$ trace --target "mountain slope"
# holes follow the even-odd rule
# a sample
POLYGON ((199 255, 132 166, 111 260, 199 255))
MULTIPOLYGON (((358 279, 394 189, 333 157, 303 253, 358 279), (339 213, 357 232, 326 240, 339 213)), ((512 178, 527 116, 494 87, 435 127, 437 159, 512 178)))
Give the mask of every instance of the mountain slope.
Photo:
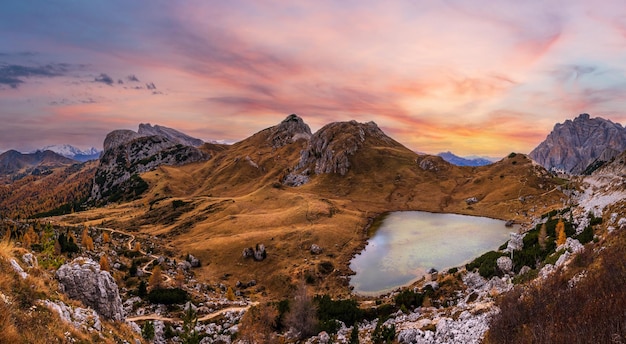
POLYGON ((80 201, 84 201, 88 197, 97 165, 96 160, 85 163, 51 169, 47 173, 36 175, 30 175, 0 186, 0 215, 13 218, 19 217, 24 218, 40 213, 50 211, 65 205, 67 212, 80 210, 80 201))
POLYGON ((45 169, 69 165, 76 163, 76 161, 62 156, 49 150, 45 151, 38 151, 34 153, 24 154, 14 150, 10 150, 0 155, 0 175, 7 175, 22 172, 30 172, 36 168, 45 169))
POLYGON ((619 124, 599 117, 592 118, 587 114, 582 114, 573 120, 568 120, 563 123, 556 124, 553 130, 542 143, 530 153, 530 157, 549 170, 563 171, 568 173, 581 174, 592 164, 600 164, 609 160, 626 149, 626 129, 619 124))
POLYGON ((189 252, 208 264, 197 270, 198 279, 217 280, 229 274, 236 281, 256 280, 271 295, 283 295, 305 275, 315 274, 315 288, 340 294, 349 292, 346 279, 351 273, 348 267, 353 254, 361 248, 367 238, 367 227, 378 213, 399 210, 420 210, 486 216, 503 219, 523 220, 526 214, 543 213, 563 197, 549 173, 522 154, 515 154, 489 166, 463 167, 453 165, 436 156, 418 155, 386 135, 373 123, 342 122, 329 124, 313 134, 301 118, 291 115, 277 125, 266 129, 230 146, 207 144, 202 148, 213 151, 210 160, 179 166, 161 166, 140 176, 150 187, 138 200, 66 216, 64 220, 76 223, 99 223, 103 221, 112 228, 131 229, 167 240, 179 252, 189 252), (314 244, 324 248, 325 259, 335 267, 330 275, 319 275, 309 249, 314 244), (241 258, 242 249, 264 243, 268 253, 266 261, 258 262, 241 258), (308 182, 298 185, 285 183, 290 175, 306 176, 308 182))

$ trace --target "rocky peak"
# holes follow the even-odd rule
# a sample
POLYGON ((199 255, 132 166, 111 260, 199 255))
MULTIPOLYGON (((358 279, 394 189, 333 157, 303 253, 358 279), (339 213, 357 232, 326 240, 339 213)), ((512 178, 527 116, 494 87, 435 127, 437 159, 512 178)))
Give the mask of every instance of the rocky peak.
POLYGON ((138 134, 145 136, 161 136, 166 138, 174 142, 189 146, 197 147, 201 146, 204 142, 203 140, 192 137, 186 134, 174 129, 158 125, 153 126, 148 123, 139 124, 138 134))
POLYGON ((270 128, 270 136, 268 140, 271 142, 273 148, 279 148, 300 139, 309 140, 312 134, 310 128, 300 117, 295 114, 291 114, 278 125, 270 128))
POLYGON ((115 130, 106 135, 103 145, 104 151, 106 151, 121 145, 129 142, 140 137, 145 136, 131 130, 115 130))
POLYGON ((530 157, 547 169, 561 171, 576 174, 582 174, 592 163, 597 163, 599 159, 605 161, 614 157, 626 149, 626 129, 620 124, 599 117, 591 118, 589 114, 581 114, 573 120, 567 120, 563 123, 558 123, 544 141, 530 153, 530 157))
POLYGON ((121 300, 117 284, 109 272, 100 270, 99 264, 92 260, 87 258, 76 258, 70 263, 62 265, 56 272, 56 278, 58 279, 63 290, 70 298, 82 301, 87 306, 91 307, 102 316, 108 319, 120 321, 124 320, 124 314, 121 300))
POLYGON ((130 130, 116 130, 107 135, 104 144, 105 150, 101 157, 94 179, 90 200, 99 203, 102 199, 117 200, 122 196, 135 197, 139 195, 135 192, 128 192, 125 188, 143 192, 146 188, 144 183, 139 179, 132 176, 153 170, 162 165, 170 165, 175 166, 207 159, 211 157, 194 146, 187 145, 182 142, 197 140, 173 129, 157 126, 153 127, 148 124, 141 124, 140 128, 141 134, 130 130), (149 135, 154 131, 164 134, 149 135), (169 138, 173 135, 179 138, 169 138))
POLYGON ((312 172, 316 174, 334 173, 344 176, 351 166, 350 157, 356 154, 357 151, 369 141, 373 144, 391 144, 396 143, 383 132, 374 122, 360 123, 353 120, 348 122, 337 122, 328 124, 313 134, 307 146, 301 153, 300 161, 292 173, 286 176, 284 180, 285 184, 295 186, 305 184, 308 180, 307 176, 312 172))

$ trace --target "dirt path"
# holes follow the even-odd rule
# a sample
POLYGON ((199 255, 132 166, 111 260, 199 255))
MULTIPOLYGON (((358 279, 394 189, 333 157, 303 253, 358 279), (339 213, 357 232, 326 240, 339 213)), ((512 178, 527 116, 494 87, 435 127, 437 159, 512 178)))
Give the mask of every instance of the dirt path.
MULTIPOLYGON (((126 236, 131 237, 127 244, 129 250, 134 250, 132 245, 136 238, 136 236, 127 232, 122 231, 110 228, 98 227, 94 228, 104 231, 108 231, 112 233, 117 233, 126 236)), ((153 259, 151 259, 139 269, 145 274, 151 275, 153 273, 147 270, 147 267, 160 257, 152 254, 148 254, 145 250, 139 249, 140 253, 153 259)), ((170 283, 172 280, 172 278, 166 274, 162 274, 165 278, 165 283, 170 283)))
MULTIPOLYGON (((198 322, 202 322, 210 320, 215 318, 228 312, 239 311, 247 311, 250 307, 258 305, 258 302, 253 302, 246 306, 235 307, 231 307, 225 308, 203 316, 198 318, 198 322)), ((137 321, 158 320, 168 322, 182 322, 182 320, 178 318, 168 318, 155 314, 146 315, 126 318, 127 321, 131 321, 135 322, 137 321)))

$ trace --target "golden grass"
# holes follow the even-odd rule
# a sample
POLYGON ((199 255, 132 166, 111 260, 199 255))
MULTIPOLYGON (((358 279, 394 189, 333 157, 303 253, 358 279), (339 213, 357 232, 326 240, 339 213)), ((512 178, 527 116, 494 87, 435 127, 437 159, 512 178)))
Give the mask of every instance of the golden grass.
POLYGON ((235 282, 255 279, 271 297, 282 297, 305 275, 315 275, 315 290, 341 296, 349 293, 345 277, 350 274, 349 261, 363 247, 367 237, 365 226, 380 213, 399 210, 414 210, 457 213, 523 221, 530 215, 538 215, 560 205, 561 192, 550 192, 555 184, 551 177, 540 173, 530 160, 520 154, 488 166, 475 168, 450 165, 438 157, 420 156, 398 144, 368 141, 351 159, 351 170, 344 176, 330 174, 313 176, 308 184, 293 189, 277 183, 298 162, 300 150, 305 147, 302 141, 276 149, 266 143, 268 132, 262 131, 239 143, 216 151, 212 160, 176 167, 162 167, 141 176, 151 185, 150 190, 141 200, 66 216, 65 221, 109 226, 126 231, 138 231, 147 235, 161 235, 176 252, 191 253, 201 259, 203 266, 196 271, 199 280, 211 283, 219 282, 234 286, 235 282), (242 249, 264 243, 268 253, 267 259, 261 263, 242 259, 242 249), (325 277, 318 273, 317 264, 323 260, 330 261, 338 270, 325 277), (314 256, 309 252, 310 244, 318 244, 325 250, 321 256, 314 256), (426 158, 435 169, 425 171, 418 164, 426 158), (480 202, 468 206, 465 199, 476 196, 480 202), (186 202, 184 207, 174 208, 174 200, 186 202), (225 273, 233 276, 226 281, 221 280, 225 273), (250 158, 258 167, 251 166, 246 157, 250 158))

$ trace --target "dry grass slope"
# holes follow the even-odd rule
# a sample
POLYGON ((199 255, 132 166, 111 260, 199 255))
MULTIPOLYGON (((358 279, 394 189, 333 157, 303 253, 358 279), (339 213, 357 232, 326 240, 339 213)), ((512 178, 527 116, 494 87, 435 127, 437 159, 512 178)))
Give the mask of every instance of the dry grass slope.
POLYGON ((306 147, 306 139, 277 148, 272 147, 268 129, 231 146, 209 145, 204 149, 212 149, 213 156, 209 161, 177 167, 162 167, 141 177, 150 184, 150 190, 142 199, 131 203, 109 206, 66 217, 65 221, 109 226, 123 230, 138 231, 167 238, 177 252, 191 253, 205 262, 198 272, 200 280, 218 281, 227 273, 233 276, 224 282, 233 286, 236 281, 256 280, 271 297, 284 296, 305 276, 317 291, 338 295, 348 295, 349 261, 363 246, 367 238, 366 227, 378 213, 399 210, 420 210, 436 212, 449 212, 523 221, 526 214, 540 214, 560 205, 562 194, 554 189, 558 182, 524 155, 512 155, 492 165, 481 167, 460 167, 449 164, 439 157, 418 155, 393 140, 379 139, 366 140, 358 151, 349 158, 351 167, 346 175, 328 174, 311 176, 310 182, 300 187, 284 187, 279 181, 298 163, 301 150, 306 147), (267 246, 268 258, 261 262, 243 259, 241 253, 245 247, 254 247, 258 242, 267 246), (314 256, 308 250, 313 243, 325 249, 322 255, 314 256), (330 272, 318 267, 324 261, 330 261, 336 269, 330 272), (478 203, 468 205, 465 199, 476 196, 478 203))

